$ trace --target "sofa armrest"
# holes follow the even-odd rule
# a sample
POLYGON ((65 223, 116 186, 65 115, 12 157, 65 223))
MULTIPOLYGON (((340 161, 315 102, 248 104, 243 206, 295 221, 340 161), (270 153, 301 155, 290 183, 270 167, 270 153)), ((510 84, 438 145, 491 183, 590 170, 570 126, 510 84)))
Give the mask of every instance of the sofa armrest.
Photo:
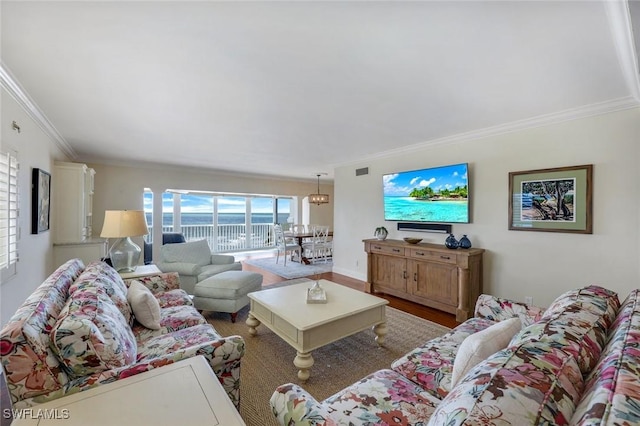
POLYGON ((524 328, 540 319, 544 313, 545 309, 535 306, 507 299, 504 299, 485 294, 481 294, 478 299, 475 308, 475 317, 487 319, 498 322, 506 319, 518 317, 521 321, 524 328))
POLYGON ((181 262, 160 262, 155 265, 162 271, 165 272, 176 272, 181 275, 185 275, 196 276, 201 273, 201 266, 197 264, 193 263, 181 262))
POLYGON ((130 285, 131 281, 135 280, 143 284, 154 294, 156 294, 173 290, 180 288, 180 280, 177 272, 169 272, 165 273, 127 279, 123 280, 128 288, 130 285))
POLYGON ((319 402, 297 384, 288 383, 277 387, 270 399, 270 404, 279 424, 283 425, 296 424, 302 424, 310 426, 317 425, 325 426, 329 424, 335 424, 330 420, 330 414, 323 404, 319 402))
POLYGON ((167 353, 158 354, 158 356, 150 357, 140 361, 140 363, 147 363, 159 366, 175 362, 195 356, 203 355, 206 359, 233 403, 238 407, 240 399, 239 391, 240 387, 240 364, 245 352, 245 343, 243 338, 237 334, 232 336, 222 337, 199 344, 195 344, 190 346, 173 350, 167 353))
POLYGON ((233 264, 235 261, 235 257, 231 255, 212 254, 211 257, 211 264, 233 264))

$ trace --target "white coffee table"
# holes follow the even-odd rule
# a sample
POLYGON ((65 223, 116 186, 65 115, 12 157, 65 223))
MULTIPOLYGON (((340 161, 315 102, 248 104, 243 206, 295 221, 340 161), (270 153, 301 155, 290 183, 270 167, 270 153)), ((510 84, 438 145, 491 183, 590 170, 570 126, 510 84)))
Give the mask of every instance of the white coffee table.
POLYGON ((385 307, 389 302, 384 299, 325 280, 320 280, 320 284, 327 294, 327 304, 306 304, 307 289, 313 285, 314 281, 307 282, 249 293, 250 303, 250 311, 246 323, 249 327, 249 333, 254 336, 258 333, 256 328, 262 323, 295 349, 297 354, 293 361, 298 370, 298 378, 303 381, 308 380, 314 361, 310 351, 318 348, 371 327, 376 335, 375 341, 381 346, 384 342, 384 337, 387 333, 385 307))

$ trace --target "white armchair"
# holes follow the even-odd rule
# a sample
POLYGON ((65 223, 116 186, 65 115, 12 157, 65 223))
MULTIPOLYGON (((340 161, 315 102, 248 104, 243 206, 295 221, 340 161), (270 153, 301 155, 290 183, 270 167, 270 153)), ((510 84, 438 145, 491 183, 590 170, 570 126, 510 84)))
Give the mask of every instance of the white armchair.
POLYGON ((195 284, 207 278, 219 273, 232 270, 242 270, 242 266, 240 262, 235 262, 234 256, 228 255, 224 255, 212 254, 208 244, 206 240, 199 240, 190 242, 174 244, 161 245, 160 260, 157 264, 158 268, 163 272, 178 272, 180 279, 180 287, 190 294, 194 294, 195 284))

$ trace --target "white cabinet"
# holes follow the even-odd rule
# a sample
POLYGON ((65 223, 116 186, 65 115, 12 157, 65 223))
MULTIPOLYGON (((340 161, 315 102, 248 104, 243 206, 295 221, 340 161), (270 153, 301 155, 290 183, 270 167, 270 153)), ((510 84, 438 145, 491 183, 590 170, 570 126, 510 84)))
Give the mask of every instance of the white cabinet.
POLYGON ((107 242, 105 239, 89 238, 80 242, 54 243, 53 247, 54 259, 54 264, 56 268, 69 260, 77 258, 81 259, 86 266, 90 262, 104 258, 107 254, 107 242))
POLYGON ((95 171, 84 164, 64 162, 55 162, 54 173, 52 177, 52 184, 53 190, 52 199, 54 210, 53 221, 54 243, 80 242, 92 236, 92 213, 94 182, 95 171))
POLYGON ((92 261, 105 257, 107 252, 106 239, 92 238, 93 228, 93 219, 92 215, 95 171, 83 163, 56 162, 54 166, 54 172, 52 176, 52 206, 53 210, 52 229, 54 240, 53 250, 55 268, 70 259, 79 258, 86 264, 92 261))
POLYGON ((95 169, 88 168, 85 174, 85 185, 84 189, 85 199, 85 229, 86 237, 89 238, 93 235, 93 203, 94 187, 94 183, 95 169))

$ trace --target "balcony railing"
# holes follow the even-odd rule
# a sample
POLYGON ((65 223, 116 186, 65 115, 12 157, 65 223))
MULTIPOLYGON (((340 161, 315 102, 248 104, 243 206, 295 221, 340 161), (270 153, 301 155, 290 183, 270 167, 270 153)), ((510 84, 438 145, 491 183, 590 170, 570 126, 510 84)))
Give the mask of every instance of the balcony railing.
MULTIPOLYGON (((275 248, 275 243, 272 230, 273 224, 252 224, 250 233, 248 238, 245 224, 222 224, 215 226, 211 224, 205 225, 182 225, 180 231, 174 231, 173 226, 163 226, 162 232, 181 232, 187 241, 201 240, 206 239, 213 253, 219 253, 269 248, 275 248)), ((152 241, 152 229, 150 226, 147 238, 148 243, 152 241)))

